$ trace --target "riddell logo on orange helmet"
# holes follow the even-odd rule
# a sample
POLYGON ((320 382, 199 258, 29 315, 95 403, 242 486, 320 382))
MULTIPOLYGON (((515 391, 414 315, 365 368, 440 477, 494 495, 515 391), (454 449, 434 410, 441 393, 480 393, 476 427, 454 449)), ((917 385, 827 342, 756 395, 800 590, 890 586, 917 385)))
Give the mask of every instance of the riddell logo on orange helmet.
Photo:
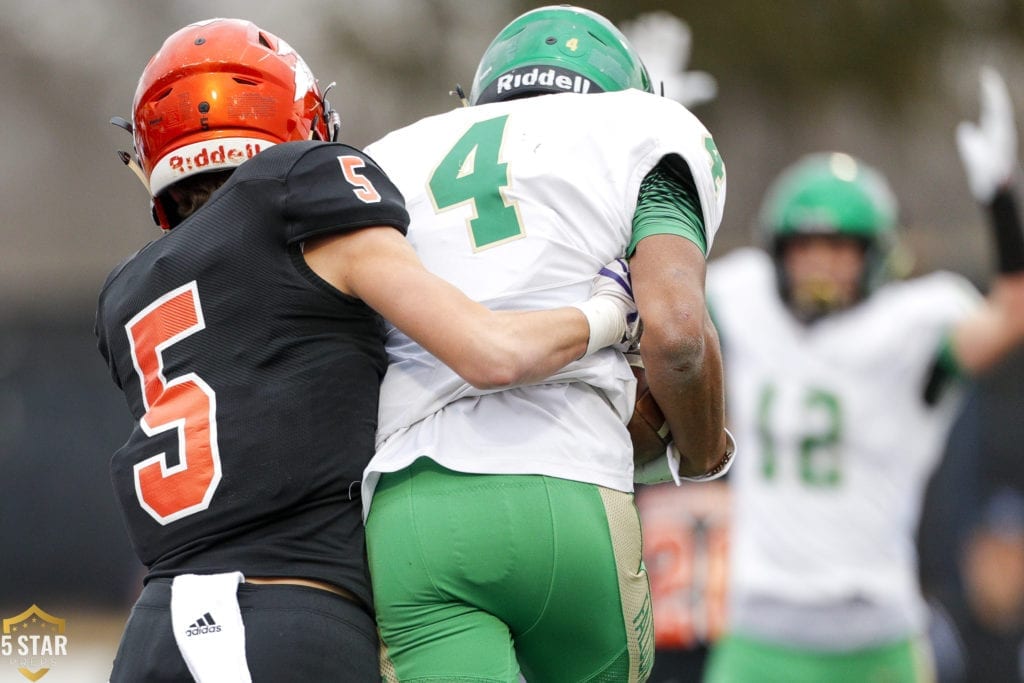
POLYGON ((251 137, 229 137, 196 142, 179 148, 159 160, 154 166, 150 175, 150 191, 155 195, 164 190, 167 186, 193 174, 209 171, 234 168, 274 145, 274 142, 251 137))
POLYGON ((247 141, 242 145, 238 146, 234 145, 214 144, 205 142, 196 152, 191 146, 184 149, 195 154, 173 154, 169 157, 168 162, 172 170, 180 172, 185 171, 201 170, 210 167, 216 167, 225 165, 236 166, 260 152, 262 148, 262 142, 247 141))

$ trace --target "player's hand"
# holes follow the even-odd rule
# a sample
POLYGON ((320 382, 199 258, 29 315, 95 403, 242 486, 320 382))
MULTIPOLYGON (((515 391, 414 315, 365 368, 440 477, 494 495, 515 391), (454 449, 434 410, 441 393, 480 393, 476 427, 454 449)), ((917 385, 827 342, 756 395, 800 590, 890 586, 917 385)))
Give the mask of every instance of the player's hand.
POLYGON ((970 189, 976 200, 984 204, 990 204, 998 188, 1009 185, 1017 168, 1017 140, 1012 103, 1004 81, 998 72, 990 67, 982 67, 980 80, 981 90, 979 123, 964 121, 959 124, 956 131, 957 146, 966 172, 970 189))
POLYGON ((635 351, 635 347, 639 337, 640 322, 638 312, 634 300, 628 263, 625 259, 619 258, 607 264, 599 271, 592 284, 591 298, 597 297, 606 298, 614 302, 625 321, 625 333, 614 347, 621 351, 635 351))

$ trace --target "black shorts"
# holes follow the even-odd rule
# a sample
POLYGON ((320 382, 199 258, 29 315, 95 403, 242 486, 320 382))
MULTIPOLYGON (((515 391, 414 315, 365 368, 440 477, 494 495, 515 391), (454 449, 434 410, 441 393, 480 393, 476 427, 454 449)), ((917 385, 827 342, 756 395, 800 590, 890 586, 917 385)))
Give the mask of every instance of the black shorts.
MULTIPOLYGON (((351 601, 321 589, 291 585, 243 584, 238 586, 238 599, 245 630, 247 660, 253 683, 322 682, 379 682, 379 643, 375 623, 365 609, 351 601)), ((193 679, 179 651, 173 634, 170 608, 171 579, 154 579, 148 582, 132 609, 115 658, 109 683, 193 683, 193 679)))

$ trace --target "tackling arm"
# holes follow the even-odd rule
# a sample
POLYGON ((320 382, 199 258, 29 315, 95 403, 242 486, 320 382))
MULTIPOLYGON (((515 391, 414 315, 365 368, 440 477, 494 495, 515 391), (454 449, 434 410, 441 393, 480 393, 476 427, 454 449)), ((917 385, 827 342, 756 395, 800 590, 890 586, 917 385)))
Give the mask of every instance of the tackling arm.
POLYGON ((577 306, 530 312, 493 311, 470 299, 457 288, 426 270, 405 237, 392 228, 380 227, 309 241, 303 253, 308 264, 316 273, 343 292, 361 299, 478 389, 496 388, 538 381, 587 353, 592 323, 595 340, 589 351, 620 340, 625 329, 625 314, 610 310, 608 305, 598 306, 606 314, 601 317, 615 329, 600 329, 590 308, 586 314, 577 306))

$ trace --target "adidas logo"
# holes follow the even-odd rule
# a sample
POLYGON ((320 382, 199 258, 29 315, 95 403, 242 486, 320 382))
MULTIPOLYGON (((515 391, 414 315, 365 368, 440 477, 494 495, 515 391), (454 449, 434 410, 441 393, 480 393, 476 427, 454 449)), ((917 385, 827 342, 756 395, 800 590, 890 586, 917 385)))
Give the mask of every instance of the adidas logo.
POLYGON ((189 637, 221 631, 221 626, 217 624, 209 612, 208 612, 187 627, 186 634, 189 637))

